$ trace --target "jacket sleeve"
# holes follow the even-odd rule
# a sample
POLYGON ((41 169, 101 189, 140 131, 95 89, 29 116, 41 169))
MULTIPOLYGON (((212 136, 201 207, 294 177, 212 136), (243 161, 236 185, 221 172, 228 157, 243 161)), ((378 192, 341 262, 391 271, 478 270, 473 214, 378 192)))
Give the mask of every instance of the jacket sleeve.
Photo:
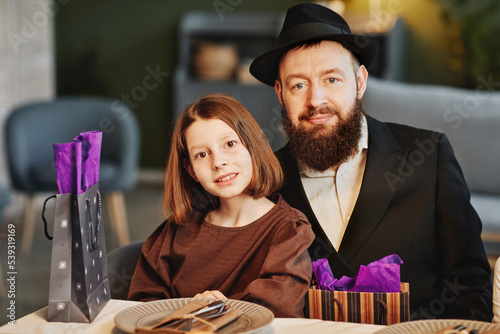
POLYGON ((484 248, 481 237, 482 224, 476 212, 470 202, 470 194, 462 172, 447 138, 444 134, 440 136, 438 151, 437 212, 438 229, 437 233, 439 246, 442 252, 443 268, 442 287, 442 300, 445 305, 445 317, 456 318, 475 319, 485 321, 492 321, 492 289, 490 277, 491 269, 484 248))
POLYGON ((304 317, 305 296, 309 287, 312 276, 312 264, 307 249, 315 238, 310 225, 305 218, 294 221, 290 221, 280 226, 273 235, 269 251, 261 270, 258 278, 250 283, 244 291, 230 298, 247 300, 265 306, 271 310, 276 317, 304 317))

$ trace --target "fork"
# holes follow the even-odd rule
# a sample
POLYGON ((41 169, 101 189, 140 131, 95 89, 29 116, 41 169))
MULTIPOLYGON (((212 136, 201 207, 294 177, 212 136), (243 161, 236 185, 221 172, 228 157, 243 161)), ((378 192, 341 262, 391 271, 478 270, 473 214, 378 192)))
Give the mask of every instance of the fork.
MULTIPOLYGON (((198 317, 205 320, 219 317, 227 313, 232 310, 232 308, 227 306, 228 305, 224 305, 224 307, 212 313, 204 314, 199 315, 198 317)), ((189 331, 193 328, 193 324, 198 320, 196 319, 190 319, 185 322, 178 328, 176 329, 183 331, 189 331)))
MULTIPOLYGON (((223 301, 215 301, 197 310, 190 313, 188 314, 198 317, 202 317, 213 314, 216 314, 220 312, 224 309, 225 305, 223 301)), ((185 321, 188 321, 188 319, 177 319, 179 320, 168 321, 170 322, 158 325, 156 326, 166 328, 171 328, 177 325, 176 329, 183 325, 185 321)))

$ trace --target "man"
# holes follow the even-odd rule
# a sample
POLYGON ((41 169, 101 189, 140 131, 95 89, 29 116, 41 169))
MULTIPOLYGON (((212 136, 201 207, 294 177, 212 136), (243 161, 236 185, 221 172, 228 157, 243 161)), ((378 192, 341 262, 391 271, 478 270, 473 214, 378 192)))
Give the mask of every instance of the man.
POLYGON ((313 260, 327 257, 335 277, 355 276, 360 266, 391 254, 398 254, 404 262, 401 266, 401 280, 410 283, 410 315, 412 319, 433 318, 459 318, 492 321, 491 271, 480 236, 481 222, 469 200, 469 192, 462 173, 449 142, 444 134, 379 121, 364 113, 361 100, 367 87, 368 72, 366 68, 374 59, 378 50, 376 42, 370 38, 351 34, 349 27, 342 17, 325 7, 314 4, 304 4, 289 8, 275 48, 256 58, 249 70, 261 82, 274 87, 283 108, 283 124, 289 139, 288 144, 277 153, 285 173, 285 183, 280 192, 288 203, 306 214, 317 237, 309 251, 313 260), (422 151, 422 147, 430 148, 422 161, 412 165, 411 153, 422 151))

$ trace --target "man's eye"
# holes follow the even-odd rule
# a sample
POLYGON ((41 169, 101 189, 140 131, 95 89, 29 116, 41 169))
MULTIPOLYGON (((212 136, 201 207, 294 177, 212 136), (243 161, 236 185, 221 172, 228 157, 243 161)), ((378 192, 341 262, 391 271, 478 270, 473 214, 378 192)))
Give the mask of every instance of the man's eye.
POLYGON ((338 81, 337 80, 336 78, 328 78, 328 82, 330 83, 334 83, 338 81))
POLYGON ((304 84, 303 83, 299 83, 295 85, 294 88, 298 89, 302 89, 304 86, 304 84))

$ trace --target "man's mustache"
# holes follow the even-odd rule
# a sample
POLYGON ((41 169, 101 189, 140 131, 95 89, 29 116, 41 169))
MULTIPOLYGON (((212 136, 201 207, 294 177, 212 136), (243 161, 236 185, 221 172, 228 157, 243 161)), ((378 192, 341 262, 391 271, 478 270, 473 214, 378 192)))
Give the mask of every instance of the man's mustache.
POLYGON ((298 116, 299 121, 303 121, 314 116, 319 115, 334 115, 339 116, 339 112, 334 108, 326 106, 321 106, 323 107, 315 108, 311 108, 307 110, 302 113, 298 116))

